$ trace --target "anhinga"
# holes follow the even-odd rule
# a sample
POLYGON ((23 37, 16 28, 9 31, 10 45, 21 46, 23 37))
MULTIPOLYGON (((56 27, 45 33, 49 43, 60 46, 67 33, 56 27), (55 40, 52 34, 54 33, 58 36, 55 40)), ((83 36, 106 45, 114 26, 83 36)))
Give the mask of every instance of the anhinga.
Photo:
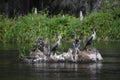
POLYGON ((34 51, 38 49, 42 51, 43 51, 44 43, 44 39, 43 38, 39 38, 35 41, 35 45, 33 47, 33 51, 34 51))
POLYGON ((80 44, 80 43, 79 39, 75 37, 75 39, 73 43, 73 48, 77 50, 79 50, 80 44))
POLYGON ((75 36, 75 38, 73 44, 72 56, 72 60, 75 61, 76 61, 78 55, 77 54, 79 53, 80 49, 79 50, 80 44, 80 43, 79 39, 75 36))
POLYGON ((95 40, 96 34, 96 29, 94 27, 93 31, 92 35, 91 35, 86 44, 84 48, 85 50, 88 45, 92 45, 93 41, 95 40))
POLYGON ((61 33, 58 37, 58 39, 54 44, 51 49, 50 52, 54 53, 52 54, 54 55, 57 49, 60 44, 60 41, 62 37, 61 38, 61 33))

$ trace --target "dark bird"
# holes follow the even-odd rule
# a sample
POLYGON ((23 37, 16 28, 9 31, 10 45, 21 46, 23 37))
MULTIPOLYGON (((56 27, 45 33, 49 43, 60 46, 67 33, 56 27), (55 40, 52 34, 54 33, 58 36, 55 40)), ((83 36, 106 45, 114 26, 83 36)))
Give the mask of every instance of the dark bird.
POLYGON ((60 41, 62 37, 61 38, 61 33, 58 37, 58 39, 53 45, 50 51, 52 54, 53 52, 53 56, 54 55, 57 49, 60 44, 60 41))
POLYGON ((39 38, 35 41, 35 45, 33 47, 33 51, 34 51, 38 49, 42 51, 43 51, 44 43, 44 39, 43 38, 39 38))
POLYGON ((80 43, 79 39, 75 37, 75 39, 73 43, 73 49, 79 50, 80 44, 80 43))
POLYGON ((85 47, 84 48, 85 50, 87 46, 92 45, 92 44, 96 37, 96 31, 94 27, 92 35, 90 37, 86 43, 85 47))

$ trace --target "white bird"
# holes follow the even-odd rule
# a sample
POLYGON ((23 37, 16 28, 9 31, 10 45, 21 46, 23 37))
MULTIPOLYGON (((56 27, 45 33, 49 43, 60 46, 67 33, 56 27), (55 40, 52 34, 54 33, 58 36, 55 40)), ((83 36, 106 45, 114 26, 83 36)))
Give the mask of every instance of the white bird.
POLYGON ((81 10, 80 12, 80 19, 81 23, 83 19, 83 14, 81 10))
POLYGON ((33 13, 37 14, 37 8, 35 8, 35 12, 33 13))

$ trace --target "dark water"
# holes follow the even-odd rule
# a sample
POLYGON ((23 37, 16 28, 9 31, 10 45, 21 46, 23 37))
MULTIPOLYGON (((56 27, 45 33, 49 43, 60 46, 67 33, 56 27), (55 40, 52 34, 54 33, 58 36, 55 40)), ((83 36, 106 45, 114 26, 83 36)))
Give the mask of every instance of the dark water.
POLYGON ((19 63, 17 62, 18 50, 19 46, 13 45, 0 45, 0 80, 69 80, 67 79, 72 80, 120 80, 120 42, 100 42, 102 43, 98 43, 97 49, 99 49, 99 50, 102 55, 104 59, 105 60, 101 63, 87 63, 83 64, 71 63, 50 63, 32 64, 25 64, 19 63))

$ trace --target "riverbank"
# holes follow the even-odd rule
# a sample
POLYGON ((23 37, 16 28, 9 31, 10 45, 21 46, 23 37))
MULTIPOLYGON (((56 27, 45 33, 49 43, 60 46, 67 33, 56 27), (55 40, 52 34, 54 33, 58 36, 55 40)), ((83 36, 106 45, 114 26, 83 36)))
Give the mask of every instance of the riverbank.
POLYGON ((111 12, 100 12, 98 13, 93 13, 85 17, 84 18, 82 22, 80 22, 80 19, 73 16, 60 14, 52 17, 50 17, 46 14, 45 13, 33 14, 32 13, 24 16, 15 17, 14 19, 10 19, 6 17, 1 15, 0 18, 1 22, 0 23, 0 42, 7 43, 31 43, 35 41, 38 37, 48 38, 52 41, 55 41, 58 34, 59 33, 63 33, 63 35, 62 39, 65 40, 69 41, 70 40, 75 36, 75 34, 80 38, 84 39, 85 41, 91 34, 91 29, 94 27, 96 27, 97 31, 97 40, 109 40, 107 41, 116 40, 120 40, 120 28, 119 30, 120 24, 120 20, 119 16, 111 12))
MULTIPOLYGON (((30 43, 29 52, 32 49, 34 44, 35 44, 35 40, 36 40, 39 38, 49 39, 51 43, 50 42, 51 46, 56 40, 58 35, 58 33, 62 33, 62 43, 67 44, 66 42, 72 42, 73 39, 76 34, 80 39, 84 42, 88 39, 92 32, 91 30, 94 26, 97 30, 96 40, 99 41, 103 40, 106 41, 119 41, 120 39, 120 28, 119 30, 120 24, 120 20, 119 16, 109 11, 105 11, 107 12, 103 12, 93 13, 83 18, 82 22, 80 22, 80 19, 73 16, 60 14, 55 16, 53 16, 51 17, 46 14, 42 12, 37 14, 31 13, 27 15, 23 16, 16 17, 12 19, 10 19, 6 17, 1 15, 0 18, 0 42, 4 44, 5 43, 14 43, 19 44, 30 43)), ((23 57, 25 57, 26 53, 26 48, 28 51, 27 47, 19 47, 20 58, 23 57)), ((62 51, 64 50, 60 48, 62 51)), ((84 44, 83 45, 84 47, 84 44)))

